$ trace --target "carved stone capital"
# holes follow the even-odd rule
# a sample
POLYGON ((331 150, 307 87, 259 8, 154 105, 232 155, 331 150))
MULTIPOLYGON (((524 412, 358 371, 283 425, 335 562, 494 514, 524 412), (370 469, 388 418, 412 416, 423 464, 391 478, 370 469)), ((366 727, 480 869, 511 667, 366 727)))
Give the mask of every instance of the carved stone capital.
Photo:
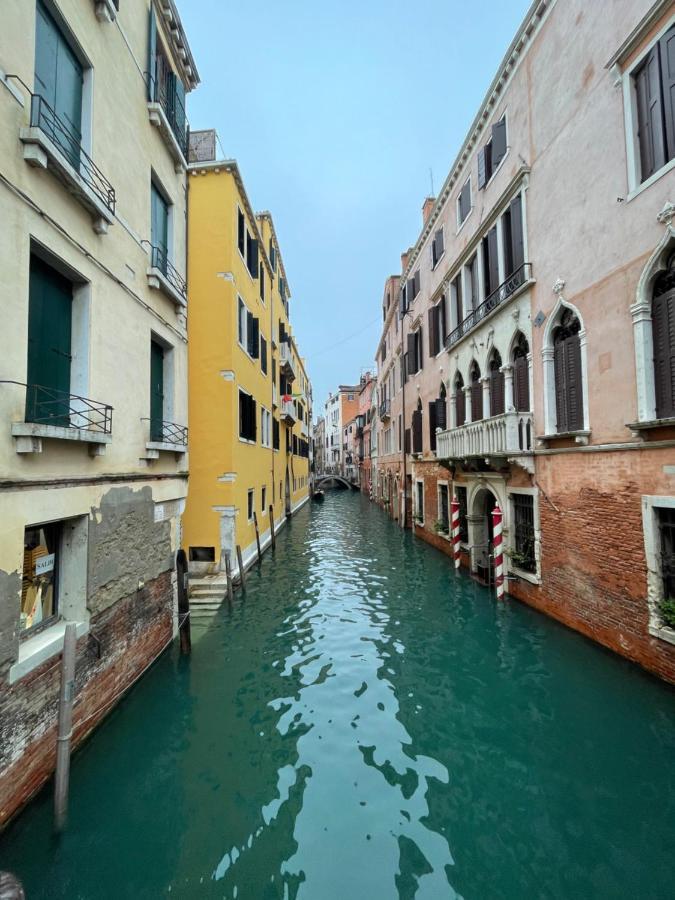
POLYGON ((672 221, 675 216, 675 205, 671 201, 667 201, 657 217, 657 221, 667 226, 670 226, 672 221))
POLYGON ((555 294, 560 295, 565 287, 565 281, 559 277, 553 285, 552 289, 555 294))

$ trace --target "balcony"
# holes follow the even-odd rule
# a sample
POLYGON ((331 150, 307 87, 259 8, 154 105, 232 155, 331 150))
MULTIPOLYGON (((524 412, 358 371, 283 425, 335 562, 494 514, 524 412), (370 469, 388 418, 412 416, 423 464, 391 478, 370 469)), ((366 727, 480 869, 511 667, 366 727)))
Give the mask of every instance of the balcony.
POLYGON ((28 385, 13 381, 2 381, 0 384, 11 384, 25 389, 25 421, 12 423, 11 432, 15 440, 16 453, 26 454, 43 452, 43 439, 69 440, 88 444, 90 456, 104 455, 106 445, 111 442, 112 422, 112 406, 77 395, 70 394, 57 389, 38 385, 28 385))
POLYGON ((150 91, 153 98, 147 104, 150 124, 158 128, 174 162, 174 168, 177 173, 183 173, 187 167, 189 140, 189 127, 187 121, 185 109, 176 92, 168 92, 166 84, 153 79, 151 83, 150 91))
POLYGON ((163 248, 153 245, 148 240, 144 240, 140 243, 148 250, 150 258, 150 264, 146 271, 148 287, 159 290, 172 300, 178 309, 187 307, 187 285, 185 280, 169 260, 166 252, 163 248))
POLYGON ((281 406, 281 417, 289 424, 294 424, 297 420, 297 414, 295 406, 291 398, 286 395, 282 397, 281 406))
POLYGON ((178 456, 187 453, 188 431, 187 427, 172 422, 149 419, 142 419, 150 423, 150 439, 146 444, 146 452, 144 457, 147 461, 158 459, 160 452, 172 452, 178 456))
POLYGON ((379 406, 379 415, 381 420, 384 421, 390 419, 390 400, 383 400, 379 406))
POLYGON ((116 198, 114 188, 82 147, 80 135, 73 132, 72 128, 60 119, 42 96, 32 93, 23 82, 15 76, 6 76, 19 82, 30 97, 30 114, 29 125, 20 129, 19 138, 24 147, 23 156, 30 166, 51 171, 64 185, 68 191, 91 215, 93 228, 96 233, 102 235, 107 233, 110 224, 114 223, 116 198))
POLYGON ((280 342, 280 370, 285 374, 287 381, 294 381, 297 375, 293 360, 290 342, 284 341, 280 342))
POLYGON ((436 432, 436 455, 438 459, 450 459, 467 460, 471 458, 488 459, 492 457, 517 457, 520 464, 529 471, 533 471, 533 412, 511 412, 469 423, 453 429, 436 432))
POLYGON ((504 302, 518 293, 533 282, 532 273, 532 267, 530 263, 525 263, 494 291, 488 296, 486 300, 469 313, 463 320, 447 337, 445 347, 449 349, 460 340, 504 302))

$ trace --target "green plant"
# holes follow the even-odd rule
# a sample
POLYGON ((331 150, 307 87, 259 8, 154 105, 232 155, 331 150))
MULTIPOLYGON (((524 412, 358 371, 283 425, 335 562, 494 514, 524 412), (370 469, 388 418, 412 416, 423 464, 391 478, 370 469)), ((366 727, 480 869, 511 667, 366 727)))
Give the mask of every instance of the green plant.
POLYGON ((663 624, 671 628, 675 628, 675 597, 666 598, 661 601, 659 605, 659 611, 663 624))
POLYGON ((516 566, 524 568, 531 564, 531 557, 524 553, 514 549, 508 548, 503 551, 516 566))
POLYGON ((437 520, 434 525, 434 528, 437 533, 444 534, 448 534, 449 528, 447 523, 441 520, 437 520))

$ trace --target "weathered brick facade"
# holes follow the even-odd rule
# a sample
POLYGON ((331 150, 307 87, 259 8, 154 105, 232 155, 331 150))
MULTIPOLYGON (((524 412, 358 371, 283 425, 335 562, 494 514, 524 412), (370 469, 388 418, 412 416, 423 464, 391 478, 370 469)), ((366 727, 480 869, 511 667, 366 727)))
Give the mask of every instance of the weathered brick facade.
MULTIPOLYGON (((74 708, 72 748, 77 747, 105 716, 147 665, 161 653, 172 636, 173 602, 172 572, 168 570, 136 592, 107 608, 91 620, 90 630, 101 643, 101 656, 99 660, 95 644, 87 634, 77 642, 76 679, 76 696, 74 708)), ((61 656, 49 660, 11 687, 5 680, 0 683, 0 828, 51 778, 55 764, 61 656)))

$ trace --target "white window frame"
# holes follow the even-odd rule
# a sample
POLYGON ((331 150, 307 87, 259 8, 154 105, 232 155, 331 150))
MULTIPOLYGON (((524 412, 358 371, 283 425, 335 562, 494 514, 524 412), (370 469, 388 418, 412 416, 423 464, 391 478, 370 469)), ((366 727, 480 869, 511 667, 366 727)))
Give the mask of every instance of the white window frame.
POLYGON ((451 510, 451 503, 452 499, 450 491, 450 485, 448 480, 437 480, 437 521, 440 521, 441 503, 441 488, 445 486, 448 496, 448 533, 445 535, 437 531, 438 536, 447 540, 451 540, 451 519, 452 515, 451 510))
POLYGON ((261 490, 261 515, 267 515, 267 485, 262 485, 261 490))
POLYGON ((528 495, 533 497, 533 512, 535 544, 534 548, 535 558, 535 572, 533 573, 522 570, 512 563, 510 555, 506 554, 507 562, 507 570, 516 574, 519 579, 535 584, 541 584, 541 531, 539 497, 539 490, 535 488, 525 488, 507 487, 507 509, 503 510, 505 527, 504 528, 504 538, 506 546, 509 550, 515 549, 515 521, 511 499, 511 495, 528 495))
POLYGON ((425 515, 424 492, 424 480, 417 478, 415 482, 414 510, 415 516, 415 524, 425 528, 425 515), (419 503, 419 486, 422 485, 421 497, 422 495, 422 507, 421 514, 420 516, 419 503), (417 521, 421 518, 421 522, 417 521))
POLYGON ((432 272, 436 269, 445 255, 446 250, 445 243, 445 235, 444 224, 441 224, 439 228, 434 229, 429 252, 430 252, 431 266, 432 272), (433 247, 435 236, 439 229, 443 235, 443 251, 434 264, 433 257, 433 247))
POLYGON ((473 190, 471 180, 471 176, 470 173, 459 192, 456 199, 456 235, 460 233, 468 219, 470 218, 474 208, 474 202, 473 190), (469 183, 470 201, 470 207, 464 219, 460 221, 460 197, 463 190, 467 183, 469 183))
POLYGON ((545 325, 541 352, 544 384, 544 421, 545 437, 553 437, 558 434, 555 389, 555 375, 553 334, 565 309, 572 311, 579 321, 581 327, 579 332, 581 367, 583 414, 583 427, 576 439, 578 443, 587 444, 590 433, 589 393, 586 331, 581 313, 575 306, 567 301, 560 293, 556 305, 545 325))
MULTIPOLYGON (((246 212, 241 207, 238 202, 236 205, 237 213, 235 224, 235 233, 236 237, 235 242, 237 246, 237 250, 241 260, 242 260, 244 268, 249 278, 252 282, 255 280, 248 269, 248 264, 245 255, 242 254, 238 244, 238 216, 240 211, 244 219, 244 232, 245 238, 244 242, 246 251, 246 237, 247 233, 252 234, 249 230, 246 212)), ((259 254, 259 260, 260 258, 260 252, 259 254)))
POLYGON ((261 444, 265 448, 271 448, 272 443, 271 438, 271 412, 261 404, 260 409, 261 444))
POLYGON ((659 604, 663 598, 663 588, 662 575, 659 564, 660 544, 660 535, 656 510, 660 508, 675 509, 675 496, 642 495, 642 512, 644 541, 647 570, 647 599, 649 617, 648 624, 648 631, 650 635, 675 645, 675 629, 662 624, 658 611, 659 604))
MULTIPOLYGON (((507 109, 501 115, 493 121, 497 122, 497 123, 504 119, 506 127, 506 151, 502 159, 495 170, 493 170, 490 177, 482 190, 486 191, 489 186, 492 182, 497 174, 501 169, 509 156, 510 150, 509 138, 510 132, 509 122, 507 116, 507 109)), ((481 147, 485 147, 492 139, 492 121, 490 124, 490 136, 481 147)))
POLYGON ((253 514, 255 510, 255 489, 250 487, 247 491, 247 521, 251 524, 254 520, 253 514), (251 513, 249 517, 249 509, 251 513))

